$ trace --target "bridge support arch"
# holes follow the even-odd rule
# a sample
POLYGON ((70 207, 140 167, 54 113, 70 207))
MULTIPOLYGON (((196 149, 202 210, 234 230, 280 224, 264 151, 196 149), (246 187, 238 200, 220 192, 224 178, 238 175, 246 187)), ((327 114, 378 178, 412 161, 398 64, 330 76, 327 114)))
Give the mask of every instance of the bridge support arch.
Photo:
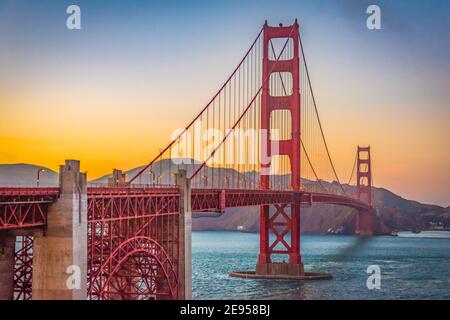
POLYGON ((89 294, 92 299, 109 300, 167 299, 177 299, 178 289, 178 285, 177 268, 166 250, 156 241, 150 237, 146 236, 137 236, 126 240, 120 244, 102 264, 92 277, 89 290, 89 294))

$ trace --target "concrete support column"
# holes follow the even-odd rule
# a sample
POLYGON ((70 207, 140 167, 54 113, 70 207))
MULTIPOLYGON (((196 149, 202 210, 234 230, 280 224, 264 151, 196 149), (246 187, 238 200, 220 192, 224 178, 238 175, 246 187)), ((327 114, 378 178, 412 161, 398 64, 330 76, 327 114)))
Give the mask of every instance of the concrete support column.
POLYGON ((80 162, 75 160, 66 160, 65 165, 60 167, 60 185, 61 191, 60 198, 49 208, 46 231, 40 234, 36 234, 34 239, 33 266, 32 298, 36 300, 85 300, 87 296, 87 183, 86 174, 80 173, 80 162))
POLYGON ((176 184, 180 190, 180 206, 179 229, 179 261, 178 265, 179 281, 180 285, 179 290, 179 299, 192 300, 192 219, 191 196, 190 180, 186 177, 186 170, 180 170, 175 175, 176 184))
POLYGON ((0 300, 13 300, 13 294, 14 284, 13 280, 14 274, 14 268, 15 240, 15 236, 8 236, 10 235, 0 237, 0 300))

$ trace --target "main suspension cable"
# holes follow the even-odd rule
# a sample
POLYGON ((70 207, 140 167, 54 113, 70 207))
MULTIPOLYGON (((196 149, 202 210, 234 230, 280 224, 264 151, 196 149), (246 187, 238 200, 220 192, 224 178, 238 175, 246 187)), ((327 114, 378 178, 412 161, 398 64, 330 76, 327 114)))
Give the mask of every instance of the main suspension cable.
POLYGON ((243 63, 252 50, 255 45, 263 32, 264 28, 261 29, 257 36, 248 50, 242 59, 234 70, 218 91, 206 105, 196 116, 169 144, 148 164, 144 167, 131 179, 126 183, 129 185, 139 176, 143 173, 158 159, 170 148, 175 144, 175 143, 195 122, 197 120, 201 117, 204 112, 218 96, 240 68, 243 63))

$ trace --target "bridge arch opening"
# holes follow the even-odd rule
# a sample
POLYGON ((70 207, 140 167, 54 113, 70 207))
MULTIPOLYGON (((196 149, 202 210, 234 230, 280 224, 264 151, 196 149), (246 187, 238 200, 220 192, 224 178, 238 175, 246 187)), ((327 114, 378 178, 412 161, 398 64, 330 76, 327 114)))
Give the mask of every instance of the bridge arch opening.
POLYGON ((102 264, 92 276, 88 288, 88 294, 91 299, 98 300, 109 299, 113 300, 117 299, 126 300, 159 299, 178 299, 178 279, 176 263, 170 259, 169 255, 159 243, 149 237, 141 236, 137 236, 129 239, 120 244, 102 264))
POLYGON ((293 91, 293 77, 291 72, 275 72, 270 74, 269 81, 269 93, 271 97, 283 97, 290 96, 293 91))
POLYGON ((278 59, 279 61, 283 61, 292 59, 294 56, 294 42, 292 38, 281 37, 279 38, 274 38, 270 39, 270 41, 268 51, 268 57, 270 61, 274 61, 278 59), (283 53, 280 55, 281 51, 283 53), (284 51, 283 47, 285 47, 284 51))

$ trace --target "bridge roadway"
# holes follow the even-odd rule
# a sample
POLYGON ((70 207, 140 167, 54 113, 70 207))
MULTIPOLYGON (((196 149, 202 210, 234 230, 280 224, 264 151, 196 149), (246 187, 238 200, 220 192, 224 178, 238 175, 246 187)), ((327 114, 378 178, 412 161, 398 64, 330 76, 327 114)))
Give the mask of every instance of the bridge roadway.
MULTIPOLYGON (((193 188, 191 194, 191 201, 194 218, 196 212, 217 212, 224 213, 226 208, 264 205, 273 204, 286 204, 295 203, 307 206, 318 203, 348 206, 360 211, 370 211, 370 206, 363 202, 351 197, 343 195, 302 191, 290 191, 242 189, 203 189, 193 188)), ((57 200, 60 194, 60 188, 29 187, 8 188, 0 188, 0 230, 35 228, 41 228, 46 226, 48 208, 57 200)), ((88 219, 95 219, 96 214, 89 214, 95 211, 95 203, 99 201, 103 203, 115 203, 115 208, 122 208, 126 210, 130 205, 134 208, 141 206, 141 213, 146 215, 167 213, 176 211, 180 197, 179 187, 102 187, 88 187, 87 192, 88 198, 88 219)), ((133 215, 137 211, 133 210, 133 215)))

